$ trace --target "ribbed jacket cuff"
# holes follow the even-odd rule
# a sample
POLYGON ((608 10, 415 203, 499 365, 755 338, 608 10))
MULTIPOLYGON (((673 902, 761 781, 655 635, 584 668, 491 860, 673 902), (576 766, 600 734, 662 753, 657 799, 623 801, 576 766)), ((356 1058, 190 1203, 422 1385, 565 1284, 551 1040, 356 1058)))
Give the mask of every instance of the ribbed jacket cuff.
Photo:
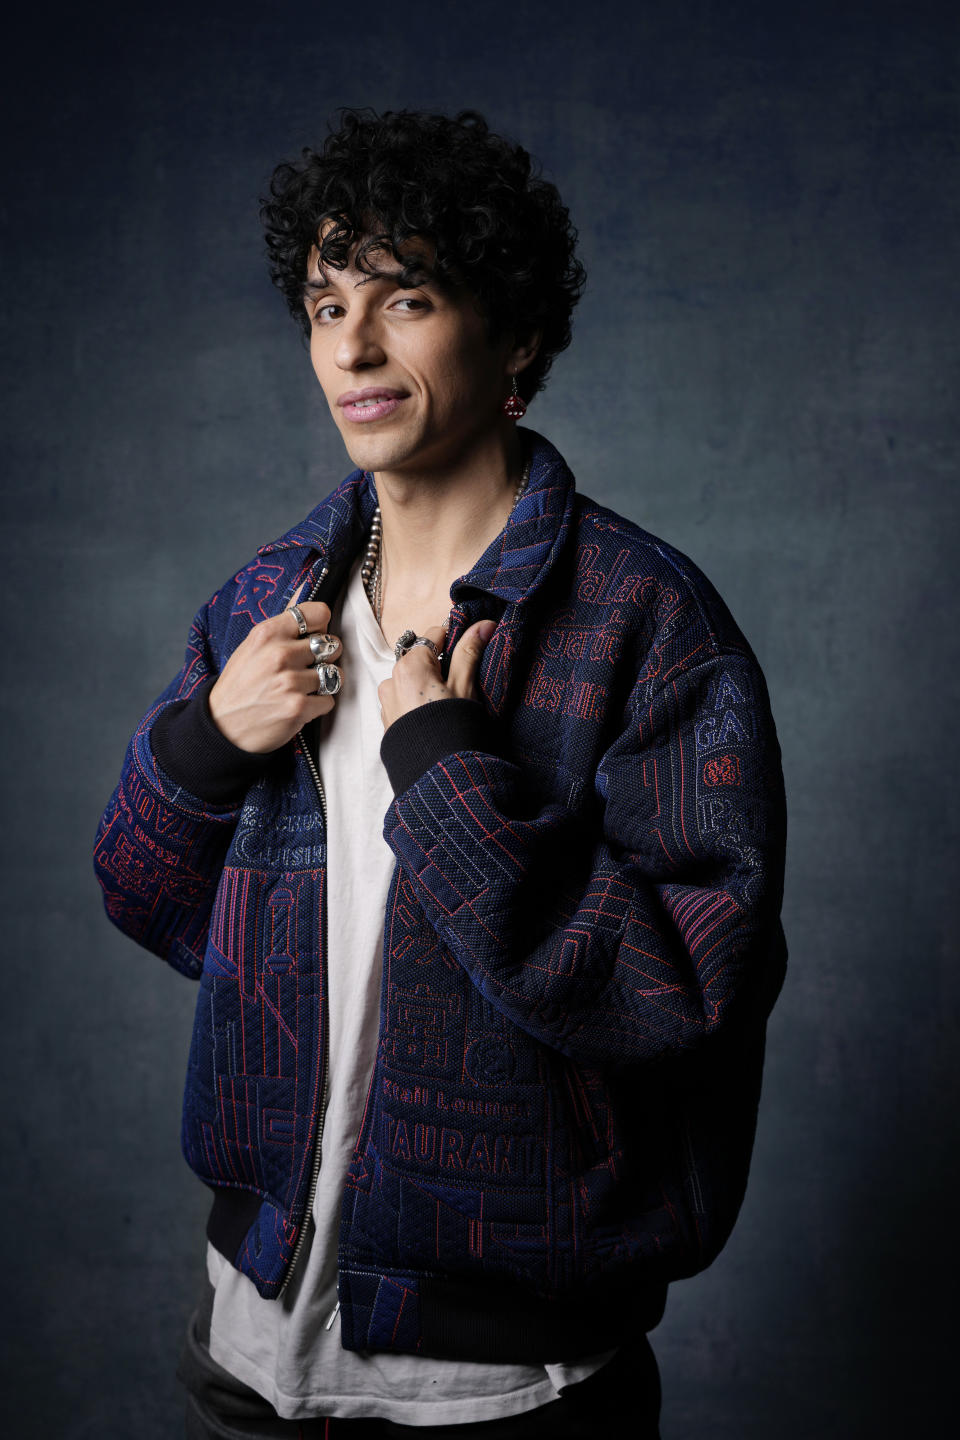
POLYGON ((203 682, 188 700, 174 702, 163 709, 151 728, 150 743, 157 762, 174 782, 209 803, 223 806, 236 802, 265 768, 270 758, 268 754, 251 753, 236 747, 218 729, 210 713, 208 698, 216 677, 203 682))
POLYGON ((457 697, 427 702, 400 716, 386 730, 381 742, 380 754, 395 794, 399 794, 408 788, 438 760, 461 750, 476 750, 499 755, 500 747, 497 726, 479 701, 457 697))

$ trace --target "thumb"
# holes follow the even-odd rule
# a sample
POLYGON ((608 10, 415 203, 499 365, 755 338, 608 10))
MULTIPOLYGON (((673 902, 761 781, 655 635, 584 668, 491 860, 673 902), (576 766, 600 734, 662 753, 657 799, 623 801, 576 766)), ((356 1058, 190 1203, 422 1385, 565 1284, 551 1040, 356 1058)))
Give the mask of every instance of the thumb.
POLYGON ((474 698, 474 679, 476 670, 485 647, 496 629, 496 622, 490 619, 484 619, 473 624, 461 635, 451 655, 447 683, 457 696, 464 698, 474 698))

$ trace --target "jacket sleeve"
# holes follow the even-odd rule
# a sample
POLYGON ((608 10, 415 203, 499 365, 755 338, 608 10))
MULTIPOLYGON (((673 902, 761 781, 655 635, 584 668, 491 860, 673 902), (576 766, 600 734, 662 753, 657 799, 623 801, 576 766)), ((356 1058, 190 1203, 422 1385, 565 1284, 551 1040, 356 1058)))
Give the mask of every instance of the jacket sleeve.
POLYGON ((93 864, 104 893, 106 915, 126 934, 192 978, 200 974, 210 914, 224 859, 238 818, 245 788, 242 777, 244 753, 224 740, 218 752, 216 727, 204 728, 206 696, 218 672, 210 644, 208 621, 216 596, 194 617, 183 667, 140 722, 128 746, 118 784, 98 825, 93 864), (177 774, 161 764, 153 745, 155 735, 165 734, 165 745, 156 747, 177 774), (177 733, 191 735, 191 743, 176 742, 177 733), (212 777, 207 785, 198 778, 206 772, 212 777), (198 790, 184 782, 188 775, 198 790))
MULTIPOLYGON (((657 1061, 688 1050, 741 1015, 767 1015, 783 981, 787 951, 780 922, 786 830, 780 751, 762 672, 751 652, 720 652, 656 685, 639 678, 625 708, 625 723, 597 766, 593 794, 575 810, 555 801, 538 807, 518 765, 490 748, 446 747, 435 733, 430 766, 396 795, 385 817, 384 836, 400 861, 436 933, 488 1001, 530 1034, 583 1064, 627 1064, 657 1061)), ((464 722, 450 709, 452 734, 460 734, 464 722)), ((422 710, 473 703, 434 701, 422 710)))

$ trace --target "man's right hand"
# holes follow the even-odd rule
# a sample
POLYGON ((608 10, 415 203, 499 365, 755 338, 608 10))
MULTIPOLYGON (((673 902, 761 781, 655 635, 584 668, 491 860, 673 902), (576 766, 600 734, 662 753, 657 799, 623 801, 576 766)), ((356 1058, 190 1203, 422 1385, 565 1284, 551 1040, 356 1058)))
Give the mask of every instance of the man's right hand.
MULTIPOLYGON (((238 748, 253 753, 269 753, 289 741, 305 723, 331 711, 336 697, 317 694, 317 663, 309 646, 309 635, 327 633, 332 611, 325 602, 315 601, 298 605, 308 627, 308 635, 300 639, 297 622, 290 610, 256 623, 228 660, 208 696, 209 711, 219 731, 238 748)), ((342 648, 339 637, 330 637, 338 642, 336 650, 320 663, 338 663, 342 648)))

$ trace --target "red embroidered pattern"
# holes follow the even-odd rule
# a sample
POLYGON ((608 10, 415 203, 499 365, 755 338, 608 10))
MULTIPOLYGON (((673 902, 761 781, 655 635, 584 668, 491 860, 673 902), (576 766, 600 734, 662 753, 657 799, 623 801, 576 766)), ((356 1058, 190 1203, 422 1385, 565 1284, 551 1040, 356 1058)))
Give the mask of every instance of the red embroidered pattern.
POLYGON ((734 754, 727 754, 712 758, 705 762, 703 773, 703 783, 708 786, 729 785, 736 786, 740 784, 740 768, 739 757, 734 754))

